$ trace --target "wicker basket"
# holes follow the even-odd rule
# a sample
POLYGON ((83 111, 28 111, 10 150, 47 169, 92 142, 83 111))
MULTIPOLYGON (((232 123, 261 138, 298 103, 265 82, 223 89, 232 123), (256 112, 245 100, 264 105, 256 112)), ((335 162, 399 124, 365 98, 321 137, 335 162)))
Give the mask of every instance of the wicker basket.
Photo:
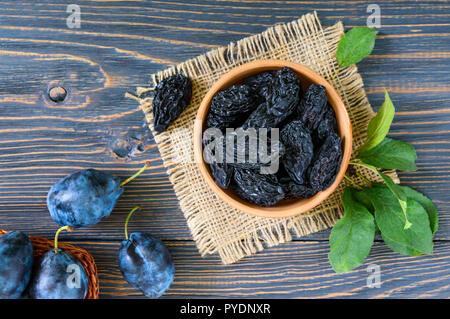
MULTIPOLYGON (((98 278, 97 267, 93 258, 87 251, 81 248, 74 246, 70 244, 61 242, 62 243, 58 243, 59 249, 60 248, 78 259, 83 266, 87 274, 89 281, 89 287, 86 299, 99 299, 99 282, 98 278)), ((32 242, 34 250, 34 255, 35 261, 37 260, 49 250, 54 248, 54 243, 47 239, 33 236, 29 236, 32 242)), ((8 231, 0 229, 0 236, 6 234, 8 231)))

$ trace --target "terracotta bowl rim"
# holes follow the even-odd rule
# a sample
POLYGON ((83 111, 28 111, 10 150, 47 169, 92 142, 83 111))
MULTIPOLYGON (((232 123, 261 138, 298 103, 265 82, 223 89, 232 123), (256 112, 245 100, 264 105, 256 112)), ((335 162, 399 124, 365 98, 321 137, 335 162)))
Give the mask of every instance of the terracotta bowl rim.
POLYGON ((344 103, 333 86, 317 73, 304 65, 289 61, 269 59, 267 60, 258 60, 244 64, 232 69, 221 77, 213 84, 204 97, 197 112, 194 128, 193 136, 194 140, 194 157, 202 176, 208 185, 217 196, 234 208, 249 214, 261 217, 276 218, 283 218, 295 216, 308 211, 320 204, 332 194, 342 180, 347 169, 351 157, 352 149, 352 129, 350 119, 344 103), (339 134, 343 140, 343 151, 342 160, 339 171, 332 185, 328 188, 319 192, 312 197, 307 199, 290 200, 288 204, 281 206, 262 207, 255 205, 235 196, 229 194, 228 190, 224 190, 217 185, 210 173, 208 165, 203 158, 203 151, 202 138, 204 122, 209 110, 210 103, 215 93, 235 83, 248 76, 271 69, 275 70, 285 66, 289 67, 301 75, 300 80, 307 78, 309 82, 324 85, 326 88, 328 101, 335 111, 339 130, 339 134))

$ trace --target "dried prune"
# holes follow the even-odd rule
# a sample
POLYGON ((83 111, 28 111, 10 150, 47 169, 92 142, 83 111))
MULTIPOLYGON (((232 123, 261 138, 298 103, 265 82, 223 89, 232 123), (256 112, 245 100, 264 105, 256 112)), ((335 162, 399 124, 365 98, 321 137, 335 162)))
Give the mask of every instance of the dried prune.
POLYGON ((316 191, 308 185, 300 185, 294 182, 290 182, 289 185, 289 197, 292 198, 309 198, 313 196, 318 192, 316 191))
POLYGON ((164 132, 168 126, 177 119, 184 109, 189 105, 192 94, 192 85, 190 79, 181 74, 175 74, 159 82, 155 89, 155 95, 153 101, 154 129, 158 132, 164 132))
POLYGON ((272 86, 267 91, 266 101, 260 104, 250 115, 242 125, 245 130, 250 127, 257 128, 267 128, 278 127, 278 125, 284 121, 292 114, 293 114, 299 101, 301 92, 300 82, 293 71, 289 68, 283 68, 275 73, 272 86))
POLYGON ((258 106, 256 110, 253 111, 247 119, 242 125, 243 129, 252 128, 269 128, 276 127, 280 121, 280 117, 276 116, 272 114, 268 114, 267 111, 268 103, 264 102, 258 106))
POLYGON ((261 98, 261 103, 268 99, 271 95, 273 90, 273 85, 276 75, 276 71, 265 71, 267 72, 262 72, 255 75, 247 78, 242 81, 246 84, 261 98))
POLYGON ((258 108, 254 111, 253 111, 247 119, 242 125, 243 129, 252 128, 271 128, 278 127, 284 122, 291 116, 291 114, 281 115, 274 115, 267 112, 268 107, 269 103, 265 102, 258 106, 258 108))
POLYGON ((286 118, 293 113, 300 100, 301 90, 300 81, 292 69, 284 67, 276 72, 276 76, 273 85, 272 94, 268 100, 267 113, 277 116, 281 116, 286 118))
POLYGON ((333 133, 328 136, 314 157, 310 167, 308 168, 307 175, 312 188, 319 191, 328 188, 334 181, 342 159, 341 138, 336 134, 333 133))
POLYGON ((282 173, 278 174, 278 179, 285 193, 285 199, 296 199, 309 198, 315 195, 317 191, 313 189, 310 185, 306 183, 302 185, 296 183, 289 177, 284 169, 281 169, 282 173))
POLYGON ((243 84, 239 85, 234 85, 227 89, 220 91, 213 96, 207 120, 207 125, 210 127, 215 127, 219 128, 223 131, 227 128, 233 128, 239 126, 240 122, 243 122, 248 115, 257 107, 257 99, 252 89, 248 85, 243 84))
POLYGON ((215 183, 219 186, 224 189, 228 188, 233 175, 234 169, 233 167, 226 163, 211 163, 210 165, 211 173, 214 179, 215 183))
POLYGON ((286 146, 286 152, 282 159, 283 166, 290 178, 298 184, 305 184, 305 173, 312 160, 314 149, 312 139, 309 130, 303 126, 303 124, 299 119, 286 125, 282 130, 280 135, 282 143, 286 146))
POLYGON ((239 128, 221 137, 218 141, 223 148, 224 160, 230 166, 234 166, 242 168, 259 169, 262 167, 270 166, 274 160, 278 160, 284 153, 284 147, 279 138, 275 137, 272 139, 271 130, 269 129, 265 132, 253 130, 244 130, 239 128))
POLYGON ((241 119, 241 117, 226 117, 210 112, 209 112, 207 116, 206 122, 208 127, 212 127, 220 129, 223 132, 225 132, 226 128, 233 128, 237 126, 239 126, 239 122, 241 119))
POLYGON ((318 192, 311 187, 312 186, 306 185, 301 185, 296 183, 292 181, 290 181, 285 185, 283 189, 285 190, 285 199, 300 199, 309 198, 313 196, 318 192))
POLYGON ((254 170, 235 168, 234 173, 234 183, 232 186, 239 196, 248 201, 260 206, 272 206, 284 198, 284 193, 283 189, 278 181, 276 176, 272 174, 261 174, 254 170))
POLYGON ((303 96, 298 107, 298 118, 311 130, 316 130, 322 120, 324 114, 326 110, 327 99, 325 87, 321 85, 311 84, 306 91, 303 96))
POLYGON ((319 140, 323 140, 329 135, 332 133, 337 133, 337 123, 334 110, 333 110, 331 106, 327 103, 322 121, 318 125, 316 133, 319 140))
POLYGON ((207 134, 204 134, 203 139, 203 145, 209 148, 204 151, 205 161, 209 164, 212 175, 217 185, 224 189, 228 188, 233 175, 233 167, 226 163, 224 152, 220 156, 215 153, 216 148, 214 143, 219 143, 217 149, 223 149, 223 137, 219 137, 216 142, 216 136, 207 134), (210 143, 211 147, 208 147, 210 143))
POLYGON ((225 90, 220 91, 215 94, 211 102, 210 112, 214 113, 221 116, 227 117, 231 117, 251 112, 257 107, 252 89, 248 85, 242 84, 240 85, 234 85, 225 90))

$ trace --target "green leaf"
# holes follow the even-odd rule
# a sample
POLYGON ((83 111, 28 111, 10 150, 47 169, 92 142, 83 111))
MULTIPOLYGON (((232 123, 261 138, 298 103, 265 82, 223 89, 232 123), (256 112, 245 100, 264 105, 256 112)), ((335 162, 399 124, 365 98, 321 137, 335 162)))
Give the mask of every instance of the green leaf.
POLYGON ((345 189, 343 196, 343 201, 345 213, 343 217, 336 223, 331 232, 330 237, 330 247, 329 260, 334 270, 338 273, 348 272, 361 264, 369 253, 374 241, 375 229, 374 217, 370 213, 362 204, 354 200, 352 195, 354 190, 350 189, 345 189))
POLYGON ((366 27, 355 27, 350 30, 341 38, 339 42, 338 47, 336 54, 337 60, 339 65, 343 67, 351 65, 356 63, 360 61, 371 53, 373 49, 375 42, 376 34, 379 32, 375 29, 366 27))
POLYGON ((433 248, 432 234, 429 221, 428 215, 424 208, 416 201, 412 199, 407 199, 407 207, 406 216, 403 212, 397 199, 387 186, 382 185, 378 185, 370 189, 373 204, 375 208, 375 220, 387 245, 392 249, 397 252, 410 255, 416 255, 420 253, 428 254, 432 254, 433 248), (411 222, 411 226, 405 230, 406 218, 411 222))
POLYGON ((438 212, 435 205, 434 204, 430 199, 419 192, 407 186, 399 186, 403 191, 407 197, 408 198, 412 199, 418 202, 423 206, 426 211, 428 215, 431 229, 433 235, 434 235, 438 228, 438 212))
MULTIPOLYGON (((362 190, 354 190, 353 195, 354 198, 360 203, 365 206, 368 211, 373 215, 374 215, 374 207, 371 200, 371 194, 365 190, 369 189, 370 188, 364 187, 363 188, 362 190)), ((376 236, 379 231, 379 229, 375 222, 375 234, 376 236)))
POLYGON ((374 213, 374 208, 371 201, 371 197, 369 193, 365 191, 365 187, 363 190, 357 191, 355 190, 353 193, 354 198, 360 203, 366 207, 369 212, 374 213))
POLYGON ((417 169, 415 162, 417 155, 415 149, 409 144, 405 142, 388 138, 384 138, 378 145, 370 149, 360 151, 357 157, 364 162, 380 168, 389 169, 397 169, 403 171, 416 171, 417 169))
POLYGON ((367 133, 367 138, 364 144, 360 149, 360 152, 368 150, 373 148, 382 142, 382 141, 386 136, 389 131, 395 113, 395 109, 387 91, 385 91, 385 100, 384 102, 378 111, 375 117, 371 119, 368 126, 367 133))
MULTIPOLYGON (((378 173, 381 177, 389 189, 397 199, 398 200, 403 212, 406 213, 407 207, 407 197, 403 190, 399 185, 395 184, 391 178, 383 173, 377 170, 378 173)), ((405 228, 406 228, 410 227, 410 223, 409 223, 407 218, 406 217, 407 224, 406 222, 405 228)))
MULTIPOLYGON (((364 188, 362 190, 358 190, 354 189, 353 196, 358 202, 366 207, 369 212, 373 215, 375 214, 375 209, 372 204, 372 198, 371 198, 369 193, 365 192, 366 187, 362 187, 364 188)), ((375 224, 375 237, 380 231, 376 223, 375 224)))
POLYGON ((384 174, 378 170, 375 166, 368 164, 365 163, 351 162, 351 164, 360 166, 365 167, 371 170, 379 175, 383 180, 388 188, 393 194, 397 199, 403 212, 405 216, 405 223, 404 228, 406 229, 410 227, 411 227, 411 223, 408 219, 406 214, 407 206, 407 198, 400 186, 394 183, 390 177, 384 174))
POLYGON ((412 224, 409 220, 407 214, 407 198, 400 186, 394 183, 390 177, 378 171, 378 173, 382 178, 386 185, 393 194, 397 199, 399 203, 405 217, 405 222, 404 229, 409 229, 412 225, 412 224))
POLYGON ((384 238, 383 236, 383 240, 388 247, 393 251, 400 254, 404 255, 415 256, 422 255, 422 253, 403 244, 391 240, 385 236, 384 238))

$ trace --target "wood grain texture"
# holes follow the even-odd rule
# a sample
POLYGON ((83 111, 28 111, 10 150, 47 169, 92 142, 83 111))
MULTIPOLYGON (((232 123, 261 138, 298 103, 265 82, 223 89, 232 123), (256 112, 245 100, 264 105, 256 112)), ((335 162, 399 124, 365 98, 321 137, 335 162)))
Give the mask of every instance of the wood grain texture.
MULTIPOLYGON (((287 288, 283 293, 283 279, 304 287, 311 283, 305 268, 297 274, 295 269, 312 255, 321 260, 316 267, 323 274, 315 282, 319 297, 330 293, 352 297, 376 296, 376 291, 366 292, 361 281, 345 283, 331 272, 326 260, 329 230, 301 238, 297 242, 269 250, 228 269, 212 257, 203 260, 196 253, 186 224, 141 111, 135 101, 124 98, 124 94, 136 87, 148 85, 150 74, 203 53, 211 49, 262 31, 271 25, 290 21, 305 13, 316 10, 324 26, 342 20, 346 28, 366 24, 368 1, 198 1, 71 1, 81 7, 81 29, 69 29, 66 25, 66 1, 49 1, 1 1, 0 7, 0 228, 22 230, 32 235, 52 237, 56 228, 46 209, 45 198, 49 187, 60 178, 76 170, 90 167, 109 171, 125 178, 141 167, 146 160, 152 159, 152 168, 130 185, 111 216, 99 224, 63 236, 65 240, 87 241, 99 260, 99 270, 104 276, 105 284, 112 280, 113 284, 104 287, 103 296, 116 297, 124 293, 136 293, 113 280, 120 281, 109 246, 123 238, 122 226, 127 212, 137 203, 143 207, 142 212, 134 216, 129 231, 148 231, 174 245, 186 245, 189 255, 179 248, 173 251, 182 271, 184 285, 176 284, 177 294, 171 292, 168 297, 201 296, 206 288, 195 282, 197 273, 187 271, 197 265, 208 278, 212 295, 221 296, 227 286, 225 274, 242 273, 241 280, 247 277, 246 284, 230 283, 231 292, 227 296, 257 295, 294 297, 307 296, 302 289, 287 288), (46 96, 51 86, 63 86, 68 92, 66 100, 60 104, 53 103, 46 96), (278 254, 280 266, 288 259, 282 280, 269 263, 278 254), (260 280, 246 275, 255 264, 265 276, 260 280), (308 245, 311 255, 303 254, 301 245, 308 245), (276 290, 265 289, 275 282, 276 290)), ((418 172, 400 174, 402 182, 426 194, 436 203, 440 216, 440 227, 436 236, 439 253, 447 264, 450 217, 450 84, 449 1, 378 1, 382 15, 380 32, 372 55, 358 64, 370 100, 375 109, 382 103, 384 87, 388 90, 398 111, 390 135, 413 144, 418 152, 418 172)), ((420 272, 422 264, 428 258, 409 259, 389 253, 383 248, 376 248, 370 258, 389 258, 389 264, 400 267, 383 286, 386 296, 432 297, 448 295, 448 272, 443 285, 437 284, 431 270, 419 279, 429 283, 416 285, 414 276, 407 275, 408 271, 420 272)))
MULTIPOLYGON (((164 297, 171 298, 307 298, 447 298, 450 285, 450 270, 448 266, 450 259, 450 247, 445 243, 437 242, 434 256, 424 256, 418 257, 400 256, 388 250, 384 244, 377 243, 372 249, 372 253, 358 269, 346 274, 335 274, 329 265, 327 257, 329 246, 327 242, 310 241, 289 243, 275 249, 269 249, 235 264, 226 266, 221 265, 218 257, 201 258, 194 244, 189 241, 167 242, 169 249, 174 257, 176 272, 174 283, 164 297), (379 265, 381 275, 381 288, 370 288, 366 285, 370 274, 367 270, 368 265, 379 265)), ((77 244, 91 252, 98 265, 102 298, 142 298, 142 294, 131 287, 123 279, 117 267, 116 255, 119 247, 119 243, 103 243, 81 242, 77 244)))

